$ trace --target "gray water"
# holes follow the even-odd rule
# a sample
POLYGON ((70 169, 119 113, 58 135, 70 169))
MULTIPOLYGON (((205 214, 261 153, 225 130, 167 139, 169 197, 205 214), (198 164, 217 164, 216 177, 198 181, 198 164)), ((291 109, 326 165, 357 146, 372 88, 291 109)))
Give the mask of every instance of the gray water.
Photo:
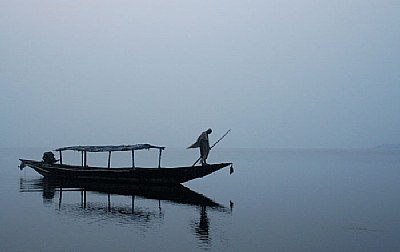
MULTIPOLYGON (((209 162, 232 161, 236 171, 230 176, 228 167, 204 178, 191 181, 183 185, 193 193, 216 203, 217 207, 208 207, 196 202, 187 203, 154 197, 123 195, 86 191, 85 198, 82 190, 47 188, 40 175, 29 168, 20 171, 18 158, 40 159, 45 149, 0 149, 0 251, 208 251, 399 251, 400 247, 400 151, 382 150, 283 150, 233 149, 213 150, 209 162)), ((163 166, 189 165, 197 158, 196 153, 178 149, 167 149, 163 154, 163 166)), ((136 154, 136 161, 149 166, 157 164, 158 153, 145 152, 136 154)), ((107 164, 107 155, 92 154, 88 156, 89 164, 107 164)), ((121 153, 113 156, 113 165, 120 165, 130 161, 130 155, 121 153)), ((72 153, 63 160, 79 163, 80 159, 72 153)))

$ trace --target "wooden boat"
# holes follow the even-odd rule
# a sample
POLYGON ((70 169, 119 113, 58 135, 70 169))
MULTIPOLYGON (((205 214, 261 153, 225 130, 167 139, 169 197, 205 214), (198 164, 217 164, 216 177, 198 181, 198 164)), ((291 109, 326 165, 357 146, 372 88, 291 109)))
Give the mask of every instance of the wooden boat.
POLYGON ((31 167, 37 172, 45 177, 61 178, 75 180, 111 181, 116 182, 143 184, 180 184, 194 179, 203 177, 230 165, 232 163, 220 163, 201 166, 187 166, 168 168, 161 167, 161 155, 165 147, 161 147, 148 144, 137 144, 133 145, 107 146, 78 146, 64 147, 56 149, 60 157, 59 162, 46 160, 44 156, 42 161, 29 160, 25 159, 20 159, 21 163, 20 168, 27 166, 31 167), (136 167, 134 161, 134 154, 136 150, 159 149, 159 167, 151 168, 136 167), (116 168, 110 168, 111 153, 116 151, 132 151, 132 167, 116 168), (87 152, 109 152, 108 167, 93 167, 87 165, 87 152), (62 152, 67 150, 80 151, 82 156, 82 162, 81 166, 63 164, 62 156, 62 152))

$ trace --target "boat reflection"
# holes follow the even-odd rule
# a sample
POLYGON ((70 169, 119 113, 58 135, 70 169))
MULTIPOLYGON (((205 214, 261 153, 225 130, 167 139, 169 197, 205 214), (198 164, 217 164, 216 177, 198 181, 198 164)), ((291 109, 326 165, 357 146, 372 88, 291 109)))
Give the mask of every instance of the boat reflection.
MULTIPOLYGON (((226 207, 217 203, 203 195, 193 191, 182 185, 171 186, 155 185, 137 185, 110 183, 98 183, 90 181, 75 181, 49 178, 31 179, 27 179, 21 178, 20 183, 20 192, 26 192, 43 191, 43 199, 46 201, 50 201, 54 199, 56 191, 62 192, 69 191, 94 192, 103 194, 114 195, 137 196, 148 199, 172 202, 176 204, 182 204, 195 206, 206 207, 221 211, 227 211, 226 207)), ((86 201, 86 197, 83 197, 84 205, 86 201)), ((60 194, 60 200, 62 197, 60 194)))
MULTIPOLYGON (((89 181, 76 181, 47 178, 40 178, 32 179, 20 178, 20 192, 41 192, 44 204, 54 203, 54 201, 58 203, 56 207, 60 212, 76 215, 98 221, 115 221, 119 224, 126 224, 133 223, 138 224, 144 228, 151 228, 151 223, 160 223, 164 217, 164 212, 162 208, 162 202, 167 202, 177 206, 181 205, 192 206, 199 210, 199 217, 192 221, 192 227, 193 233, 202 247, 209 245, 211 239, 209 231, 210 221, 207 214, 208 210, 228 213, 232 210, 214 201, 203 195, 193 191, 182 185, 173 186, 151 185, 134 185, 110 183, 97 183, 89 181), (74 192, 79 195, 80 202, 76 203, 63 202, 64 194, 74 192), (135 202, 140 199, 158 200, 158 206, 144 207, 146 201, 135 202), (99 194, 103 202, 90 201, 98 196, 99 194), (114 201, 113 198, 117 198, 124 195, 125 200, 114 201), (127 197, 129 204, 125 201, 127 197), (103 198, 101 195, 108 196, 103 198)), ((70 201, 69 194, 67 199, 70 201)))

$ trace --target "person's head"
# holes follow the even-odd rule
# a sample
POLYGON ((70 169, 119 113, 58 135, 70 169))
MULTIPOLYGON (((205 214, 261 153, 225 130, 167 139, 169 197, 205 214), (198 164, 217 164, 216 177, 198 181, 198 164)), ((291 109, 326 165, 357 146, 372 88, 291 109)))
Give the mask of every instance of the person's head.
POLYGON ((212 129, 210 127, 206 132, 207 134, 211 134, 212 133, 212 129))

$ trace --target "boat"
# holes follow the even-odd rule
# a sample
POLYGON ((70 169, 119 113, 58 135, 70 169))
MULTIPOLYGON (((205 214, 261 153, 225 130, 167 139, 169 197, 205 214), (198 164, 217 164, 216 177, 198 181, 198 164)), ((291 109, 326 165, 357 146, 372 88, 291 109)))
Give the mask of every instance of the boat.
POLYGON ((25 159, 20 159, 21 163, 20 168, 22 170, 26 166, 30 167, 40 174, 45 177, 58 178, 73 180, 107 181, 112 182, 142 184, 155 184, 174 185, 181 184, 194 179, 203 177, 219 170, 233 164, 228 162, 194 166, 168 167, 161 167, 161 160, 162 152, 166 147, 156 146, 149 144, 133 144, 135 145, 101 146, 78 146, 62 147, 55 150, 59 155, 59 160, 55 160, 53 152, 45 152, 41 161, 25 159), (154 149, 159 150, 159 154, 158 167, 136 167, 135 162, 135 151, 140 150, 149 150, 154 149), (111 153, 118 151, 128 151, 132 153, 132 167, 127 167, 111 168, 111 153), (108 167, 87 166, 87 152, 108 152, 108 167), (63 151, 77 151, 81 153, 81 165, 72 165, 64 164, 62 155, 63 151))

